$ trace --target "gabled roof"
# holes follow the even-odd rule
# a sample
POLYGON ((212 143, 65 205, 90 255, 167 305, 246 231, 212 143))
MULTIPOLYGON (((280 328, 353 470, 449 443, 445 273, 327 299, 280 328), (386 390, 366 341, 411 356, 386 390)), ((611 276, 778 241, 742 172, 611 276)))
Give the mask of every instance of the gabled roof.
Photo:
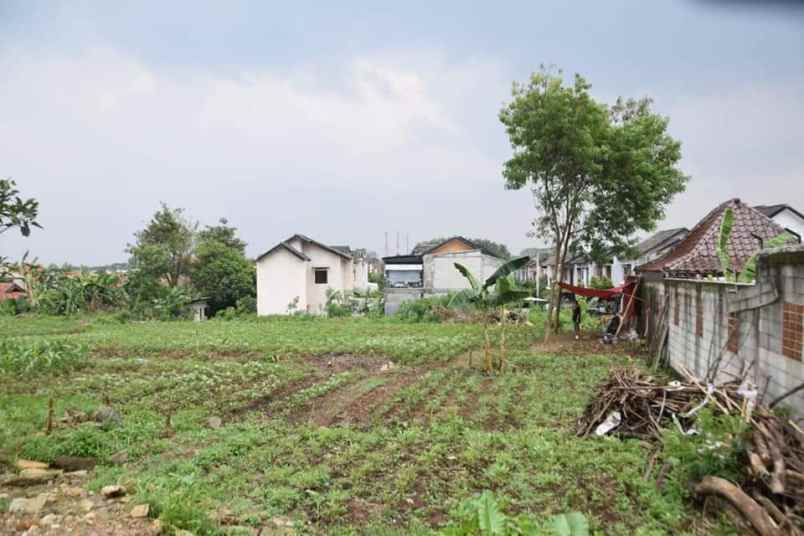
POLYGON ((721 275, 722 271, 716 246, 724 213, 728 207, 733 211, 734 221, 727 251, 731 259, 731 264, 737 271, 741 271, 746 262, 761 249, 761 242, 783 233, 784 229, 759 211, 743 203, 738 199, 731 199, 721 204, 704 217, 675 248, 661 257, 636 268, 641 272, 662 272, 678 276, 692 276, 721 275))
POLYGON ((432 242, 424 245, 424 247, 420 249, 414 248, 411 254, 416 255, 426 255, 431 253, 446 244, 454 240, 462 242, 470 248, 474 250, 479 250, 486 255, 488 255, 496 258, 500 258, 498 255, 462 236, 456 235, 443 240, 441 240, 436 243, 432 242))
POLYGON ((352 256, 350 254, 319 242, 308 237, 304 235, 299 234, 295 234, 288 239, 284 242, 290 242, 295 239, 297 239, 307 243, 315 245, 330 252, 340 256, 348 260, 352 260, 352 256))
POLYGON ((637 250, 640 256, 646 255, 652 251, 666 246, 670 244, 675 240, 679 239, 679 235, 690 232, 687 228, 681 227, 683 228, 677 228, 658 231, 653 235, 639 243, 637 246, 637 250))
POLYGON ((775 205, 765 205, 755 206, 754 208, 770 218, 772 218, 778 214, 786 209, 792 212, 802 219, 804 219, 804 214, 803 214, 789 205, 785 204, 777 204, 775 205))
POLYGON ((256 261, 259 261, 266 256, 280 249, 284 249, 297 257, 301 260, 310 261, 311 259, 301 251, 291 245, 294 240, 298 240, 302 242, 314 245, 348 260, 352 260, 351 249, 347 246, 328 246, 312 239, 304 235, 299 234, 295 234, 284 241, 283 241, 261 255, 257 257, 256 261))
POLYGON ((383 257, 382 260, 386 265, 391 264, 396 264, 400 265, 404 264, 409 265, 418 265, 423 263, 423 258, 419 255, 399 255, 395 256, 391 256, 383 257))
POLYGON ((286 242, 281 242, 275 246, 261 255, 257 257, 256 261, 258 262, 265 257, 271 254, 280 249, 284 249, 303 261, 310 261, 311 259, 306 255, 300 251, 290 245, 286 242))
POLYGON ((526 256, 534 258, 538 255, 540 257, 544 257, 553 253, 554 249, 552 248, 527 248, 522 250, 521 251, 520 256, 526 256))

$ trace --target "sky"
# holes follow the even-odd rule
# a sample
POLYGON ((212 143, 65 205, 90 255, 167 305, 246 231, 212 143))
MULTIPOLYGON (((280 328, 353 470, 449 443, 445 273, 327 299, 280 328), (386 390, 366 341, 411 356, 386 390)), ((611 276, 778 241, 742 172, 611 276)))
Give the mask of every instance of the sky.
POLYGON ((506 191, 500 170, 512 152, 497 112, 510 97, 512 81, 524 81, 544 63, 589 79, 594 97, 610 104, 618 97, 652 97, 656 111, 670 118, 669 132, 682 142, 682 170, 691 177, 687 190, 675 198, 659 228, 693 225, 718 203, 735 196, 751 204, 787 203, 804 212, 804 2, 733 0, 655 0, 476 2, 459 1, 349 2, 140 1, 136 2, 0 0, 0 176, 14 179, 24 196, 39 199, 41 229, 24 239, 14 230, 0 235, 0 256, 19 257, 27 250, 44 263, 102 264, 126 260, 125 247, 162 203, 181 208, 204 226, 226 216, 249 244, 247 252, 254 257, 296 232, 326 243, 368 248, 377 252, 394 254, 419 241, 453 234, 504 242, 513 252, 539 244, 527 235, 536 210, 528 190, 506 191))

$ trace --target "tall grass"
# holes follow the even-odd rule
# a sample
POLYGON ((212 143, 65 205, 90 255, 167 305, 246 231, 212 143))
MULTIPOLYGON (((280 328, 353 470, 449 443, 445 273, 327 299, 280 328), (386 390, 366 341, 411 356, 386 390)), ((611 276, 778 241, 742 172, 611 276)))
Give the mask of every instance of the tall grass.
POLYGON ((0 375, 32 377, 68 371, 83 367, 86 363, 88 351, 87 346, 62 340, 27 340, 12 339, 0 341, 0 375))

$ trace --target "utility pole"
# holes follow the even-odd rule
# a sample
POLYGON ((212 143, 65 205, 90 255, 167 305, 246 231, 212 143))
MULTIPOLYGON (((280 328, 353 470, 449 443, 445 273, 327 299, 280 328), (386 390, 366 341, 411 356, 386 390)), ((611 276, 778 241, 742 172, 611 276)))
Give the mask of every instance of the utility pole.
POLYGON ((396 239, 396 255, 399 255, 400 253, 400 234, 397 230, 396 239))

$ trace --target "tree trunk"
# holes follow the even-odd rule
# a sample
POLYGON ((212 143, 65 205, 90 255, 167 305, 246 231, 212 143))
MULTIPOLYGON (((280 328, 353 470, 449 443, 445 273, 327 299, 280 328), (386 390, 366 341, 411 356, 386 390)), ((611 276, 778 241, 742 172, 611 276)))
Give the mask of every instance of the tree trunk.
POLYGON ((558 332, 558 318, 560 302, 560 288, 558 285, 562 278, 561 271, 563 268, 561 261, 561 241, 556 241, 556 245, 554 267, 554 274, 549 305, 548 306, 547 317, 545 323, 545 343, 549 340, 550 331, 558 332))

